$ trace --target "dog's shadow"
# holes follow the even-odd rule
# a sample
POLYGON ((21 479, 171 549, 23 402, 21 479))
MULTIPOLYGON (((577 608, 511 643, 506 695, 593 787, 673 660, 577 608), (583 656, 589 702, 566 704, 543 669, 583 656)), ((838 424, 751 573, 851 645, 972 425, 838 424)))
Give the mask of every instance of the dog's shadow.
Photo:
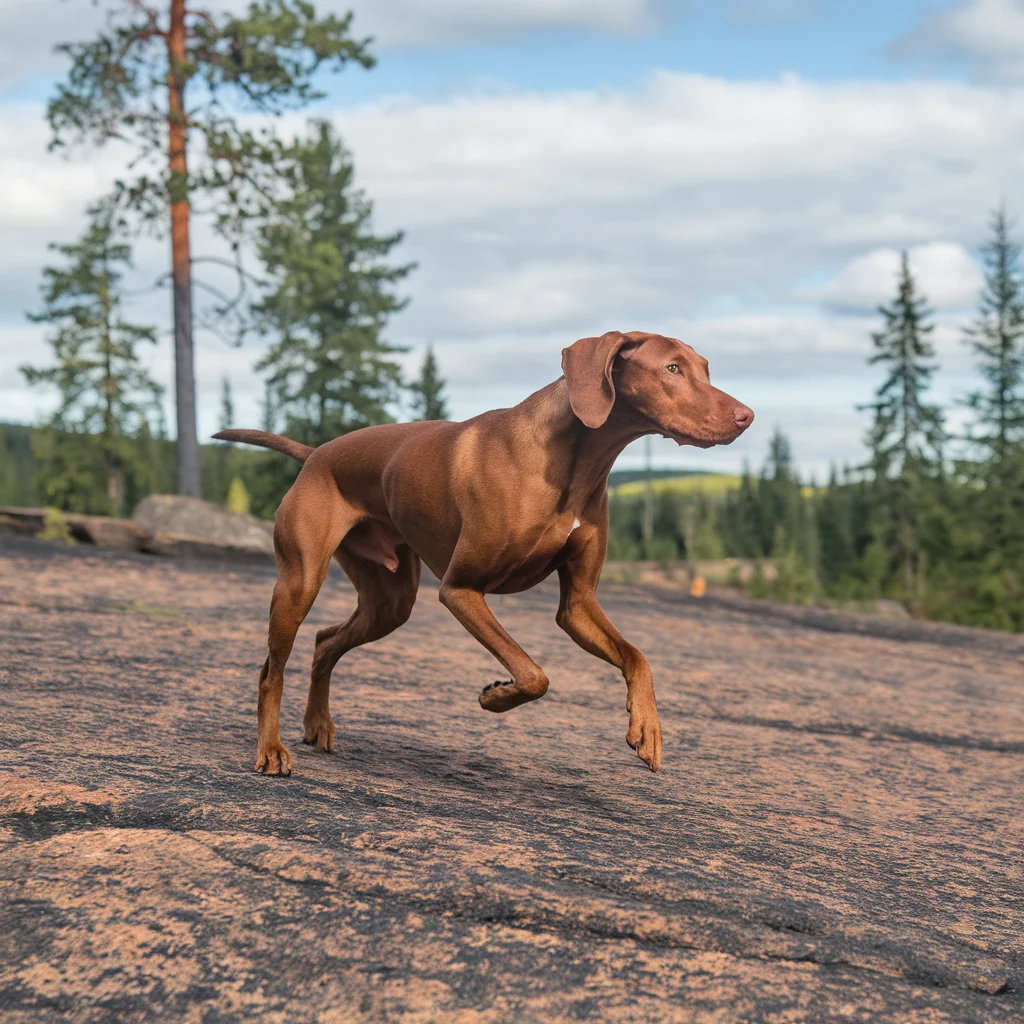
MULTIPOLYGON (((561 765, 552 760, 511 764, 482 750, 463 751, 416 737, 392 737, 382 746, 378 729, 361 725, 338 733, 335 752, 329 755, 300 744, 295 749, 295 780, 307 776, 317 789, 337 787, 337 799, 343 802, 361 798, 374 802, 412 803, 422 811, 441 817, 484 817, 489 820, 522 819, 524 815, 547 816, 583 813, 616 822, 629 820, 621 805, 604 798, 611 790, 606 772, 561 765)), ((626 761, 621 773, 651 774, 638 760, 635 766, 626 761)))

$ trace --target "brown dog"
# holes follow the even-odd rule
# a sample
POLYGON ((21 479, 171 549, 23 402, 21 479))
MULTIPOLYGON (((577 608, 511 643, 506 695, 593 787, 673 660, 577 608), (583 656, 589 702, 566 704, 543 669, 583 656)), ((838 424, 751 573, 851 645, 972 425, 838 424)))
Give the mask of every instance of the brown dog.
POLYGON ((710 384, 707 361, 681 341, 653 334, 612 332, 580 340, 562 352, 563 376, 513 408, 488 412, 462 423, 431 421, 375 426, 355 431, 313 449, 286 438, 260 431, 224 430, 214 437, 277 449, 305 463, 277 512, 274 534, 278 574, 270 609, 269 652, 259 679, 257 771, 290 775, 292 758, 279 736, 279 713, 285 665, 299 627, 310 610, 334 555, 358 591, 357 609, 345 623, 317 632, 303 741, 330 752, 335 729, 329 710, 330 673, 344 652, 387 635, 408 620, 416 598, 421 558, 441 580, 439 599, 513 677, 485 688, 478 699, 483 708, 500 713, 542 696, 549 686, 545 673, 496 621, 483 595, 525 591, 558 570, 561 595, 556 621, 583 649, 621 669, 626 681, 627 743, 653 771, 661 765, 661 732, 651 671, 642 653, 619 634, 597 602, 596 591, 607 545, 607 478, 617 455, 633 440, 653 432, 702 448, 733 442, 753 421, 753 411, 710 384))

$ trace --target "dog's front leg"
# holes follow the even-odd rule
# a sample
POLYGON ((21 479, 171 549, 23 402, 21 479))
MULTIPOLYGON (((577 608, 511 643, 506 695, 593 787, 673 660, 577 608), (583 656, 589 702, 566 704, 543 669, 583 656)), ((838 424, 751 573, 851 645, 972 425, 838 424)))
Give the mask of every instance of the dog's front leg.
POLYGON ((652 771, 657 771, 662 761, 662 736, 651 669, 642 652, 623 637, 607 617, 596 598, 596 589, 604 554, 604 545, 595 529, 590 537, 585 534, 579 538, 579 546, 573 557, 559 569, 561 597, 556 622, 581 648, 613 665, 623 673, 627 688, 626 706, 630 716, 626 739, 628 744, 652 771))
POLYGON ((504 712, 524 703, 540 698, 548 689, 548 677, 500 625, 487 605, 482 592, 457 586, 446 580, 441 585, 439 599, 474 637, 511 673, 513 679, 490 684, 480 693, 479 700, 482 707, 492 712, 504 712))

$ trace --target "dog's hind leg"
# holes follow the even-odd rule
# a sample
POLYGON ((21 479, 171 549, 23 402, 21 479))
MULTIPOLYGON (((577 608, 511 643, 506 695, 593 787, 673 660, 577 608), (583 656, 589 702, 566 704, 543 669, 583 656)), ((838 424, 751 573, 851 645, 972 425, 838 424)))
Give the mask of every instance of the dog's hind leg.
POLYGON ((340 658, 349 650, 384 637, 406 622, 415 603, 420 575, 420 558, 406 545, 396 546, 397 567, 393 572, 383 565, 347 550, 344 544, 336 552, 336 557, 357 590, 357 608, 344 624, 323 629, 317 634, 307 706, 304 719, 304 743, 314 744, 321 750, 332 751, 335 728, 329 710, 329 696, 332 671, 340 658))
POLYGON ((260 676, 258 702, 258 743, 255 770, 271 775, 290 775, 292 755, 281 743, 279 721, 284 672, 299 627, 311 608, 326 575, 331 556, 359 515, 341 497, 331 479, 310 475, 304 471, 282 501, 276 518, 274 536, 278 575, 271 603, 267 657, 260 676), (310 508, 317 510, 315 515, 307 514, 310 508))

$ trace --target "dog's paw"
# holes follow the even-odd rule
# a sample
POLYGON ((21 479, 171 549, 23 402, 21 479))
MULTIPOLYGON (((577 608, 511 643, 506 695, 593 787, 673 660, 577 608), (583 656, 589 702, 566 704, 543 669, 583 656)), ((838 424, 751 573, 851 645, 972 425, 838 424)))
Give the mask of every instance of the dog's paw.
POLYGON ((486 710, 501 713, 517 705, 515 699, 517 695, 515 680, 500 680, 491 683, 484 687, 479 696, 479 703, 486 710))
POLYGON ((307 720, 304 724, 304 731, 303 744, 314 745, 320 750, 327 752, 333 752, 335 729, 334 723, 329 716, 325 718, 318 718, 307 720))
POLYGON ((662 762, 662 743, 661 726, 656 707, 634 706, 630 712, 630 722, 626 737, 627 744, 634 750, 639 758, 645 762, 652 771, 658 771, 662 762))
POLYGON ((268 775, 279 776, 290 776, 292 767, 292 758, 290 753, 281 743, 275 743, 259 749, 254 767, 255 771, 268 775))
POLYGON ((479 695, 479 703, 486 710, 498 713, 504 712, 520 705, 539 698, 546 692, 548 685, 546 678, 542 678, 534 685, 530 686, 511 680, 497 681, 486 686, 479 695))

